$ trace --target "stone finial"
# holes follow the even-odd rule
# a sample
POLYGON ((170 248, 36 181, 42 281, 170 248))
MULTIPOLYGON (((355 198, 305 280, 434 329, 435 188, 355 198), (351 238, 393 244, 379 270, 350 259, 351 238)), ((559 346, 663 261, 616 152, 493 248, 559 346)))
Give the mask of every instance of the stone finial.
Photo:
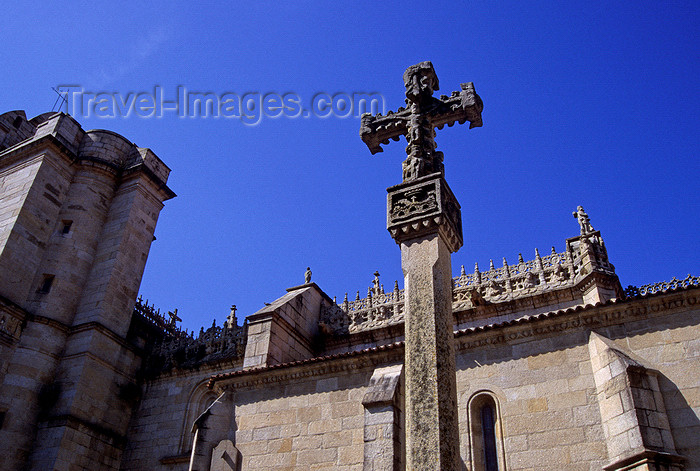
POLYGON ((464 265, 461 265, 460 274, 461 277, 466 276, 466 273, 464 265))
POLYGON ((237 309, 236 305, 232 305, 230 309, 230 313, 225 324, 226 327, 231 328, 235 327, 237 324, 237 320, 236 313, 237 309))
POLYGON ((519 252, 518 257, 518 262, 519 264, 523 264, 524 262, 524 260, 521 252, 520 254, 519 252))
POLYGON ((394 287, 394 291, 396 292, 400 291, 399 290, 398 280, 395 280, 394 287))
POLYGON ((305 272, 305 284, 307 284, 311 282, 312 273, 310 267, 307 267, 306 271, 305 272))
POLYGON ((380 273, 377 271, 375 271, 373 275, 374 275, 374 278, 372 282, 375 291, 379 289, 380 283, 379 279, 380 273))
POLYGON ((494 264, 492 259, 490 259, 490 270, 494 270, 495 268, 494 264))
POLYGON ((509 266, 508 265, 506 258, 507 257, 503 257, 503 266, 505 267, 509 266))
POLYGON ((576 218, 580 226, 580 234, 585 235, 594 232, 594 230, 590 222, 589 216, 587 214, 584 210, 582 206, 578 205, 577 210, 572 213, 574 218, 576 218))
POLYGON ((556 255, 557 252, 556 251, 555 246, 552 246, 551 249, 551 253, 552 255, 556 255))
POLYGON ((479 268, 478 263, 479 262, 475 263, 475 273, 479 273, 479 268))
POLYGON ((538 248, 535 248, 535 252, 536 258, 537 259, 541 258, 540 255, 538 248))

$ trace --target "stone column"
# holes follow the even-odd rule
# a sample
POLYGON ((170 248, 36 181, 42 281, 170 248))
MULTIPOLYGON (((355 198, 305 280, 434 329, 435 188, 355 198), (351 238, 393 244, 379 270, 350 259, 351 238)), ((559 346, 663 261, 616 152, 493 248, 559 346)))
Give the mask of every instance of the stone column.
POLYGON ((388 188, 388 229, 401 248, 402 262, 405 284, 405 308, 406 470, 457 470, 459 461, 459 444, 452 304, 451 253, 457 251, 462 245, 461 217, 459 204, 439 172, 388 188))

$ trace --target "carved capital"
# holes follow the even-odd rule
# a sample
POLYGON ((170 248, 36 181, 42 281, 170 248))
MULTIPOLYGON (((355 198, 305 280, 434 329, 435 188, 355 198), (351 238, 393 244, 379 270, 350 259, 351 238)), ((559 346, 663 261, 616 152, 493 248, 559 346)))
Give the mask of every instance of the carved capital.
POLYGON ((436 233, 440 233, 451 252, 456 252, 463 244, 461 216, 460 206, 453 193, 440 173, 436 173, 388 188, 387 211, 387 229, 398 244, 416 238, 436 233))

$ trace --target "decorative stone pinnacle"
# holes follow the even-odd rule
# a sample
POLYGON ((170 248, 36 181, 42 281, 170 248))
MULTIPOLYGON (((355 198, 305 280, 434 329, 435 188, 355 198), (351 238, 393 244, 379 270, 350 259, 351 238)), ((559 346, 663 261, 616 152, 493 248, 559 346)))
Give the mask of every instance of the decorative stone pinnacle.
POLYGON ((518 257, 518 263, 520 264, 524 263, 524 260, 521 252, 520 254, 519 252, 518 257))
POLYGON ((232 305, 230 309, 230 313, 225 324, 227 327, 232 328, 237 325, 237 320, 236 313, 237 309, 236 305, 232 305))
POLYGON ((407 68, 403 75, 406 92, 406 103, 409 108, 399 108, 398 112, 389 112, 386 116, 365 114, 362 117, 360 135, 373 155, 383 151, 381 144, 388 144, 390 139, 397 141, 401 135, 405 136, 408 144, 406 148, 407 158, 403 164, 403 181, 409 181, 434 173, 439 173, 444 176, 443 157, 442 152, 436 151, 435 128, 441 129, 446 124, 451 127, 455 122, 463 123, 468 120, 471 128, 482 126, 481 112, 483 108, 483 102, 475 91, 473 83, 462 83, 459 91, 455 91, 449 97, 444 95, 437 99, 432 96, 434 91, 439 89, 439 82, 431 61, 425 61, 407 68))
POLYGON ((311 282, 312 273, 310 267, 307 267, 306 271, 305 272, 305 284, 307 284, 311 282))

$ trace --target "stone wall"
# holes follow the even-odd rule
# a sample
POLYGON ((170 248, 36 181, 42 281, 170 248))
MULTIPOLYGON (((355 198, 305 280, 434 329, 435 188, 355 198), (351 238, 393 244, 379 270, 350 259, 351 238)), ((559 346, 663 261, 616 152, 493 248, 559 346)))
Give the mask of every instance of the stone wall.
POLYGON ((257 470, 261 469, 299 471, 327 469, 342 470, 354 470, 363 469, 364 443, 364 410, 362 401, 373 370, 369 370, 272 383, 260 388, 236 388, 233 399, 236 419, 235 444, 242 456, 242 470, 257 470))
POLYGON ((4 469, 117 470, 132 407, 138 399, 135 389, 143 351, 127 339, 135 300, 162 203, 175 195, 166 186, 169 170, 154 154, 109 131, 84 131, 73 118, 63 113, 48 113, 27 121, 22 111, 0 115, 0 229, 0 305, 0 345, 2 352, 0 394, 0 466, 4 469))
MULTIPOLYGON (((698 330, 697 290, 667 295, 664 299, 642 299, 623 304, 604 307, 565 311, 556 316, 545 316, 532 322, 514 323, 497 328, 472 329, 458 334, 457 371, 458 382, 461 456, 470 469, 483 458, 473 450, 478 450, 478 419, 468 405, 481 394, 489 394, 495 399, 498 409, 497 433, 499 469, 518 470, 553 469, 581 470, 622 469, 614 464, 650 451, 671 455, 677 454, 687 458, 686 470, 700 469, 700 444, 697 439, 700 429, 700 383, 696 380, 700 367, 700 340, 698 330), (666 412, 672 433, 671 444, 634 442, 627 433, 620 436, 604 418, 622 416, 627 410, 604 399, 615 393, 608 388, 602 394, 596 383, 598 372, 589 347, 593 335, 605 338, 625 356, 633 357, 646 368, 657 371, 659 390, 656 400, 666 412)), ((640 408, 640 413, 631 412, 632 416, 647 415, 649 409, 640 408)), ((627 386, 630 397, 636 394, 633 382, 627 386)))
MULTIPOLYGON (((127 442, 121 465, 122 470, 187 470, 192 446, 192 427, 196 419, 211 403, 217 397, 216 393, 207 387, 207 383, 213 372, 222 372, 221 368, 210 367, 167 374, 145 383, 143 388, 142 399, 134 413, 129 428, 127 442)), ((238 367, 228 367, 232 370, 240 369, 240 361, 238 367)))
MULTIPOLYGON (((494 405, 495 454, 499 470, 642 470, 656 466, 670 470, 700 470, 700 445, 696 439, 700 430, 700 385, 695 372, 700 371, 700 339, 698 335, 698 288, 692 288, 548 313, 500 324, 484 325, 456 332, 460 456, 465 469, 484 469, 484 427, 479 410, 486 404, 494 405), (600 344, 622 358, 630 358, 625 376, 614 368, 600 344)), ((214 376, 211 381, 215 391, 228 393, 235 422, 225 436, 240 455, 241 469, 326 469, 385 470, 402 469, 402 405, 393 399, 383 403, 382 384, 392 384, 404 395, 392 366, 403 359, 403 346, 399 343, 348 353, 214 376)))

